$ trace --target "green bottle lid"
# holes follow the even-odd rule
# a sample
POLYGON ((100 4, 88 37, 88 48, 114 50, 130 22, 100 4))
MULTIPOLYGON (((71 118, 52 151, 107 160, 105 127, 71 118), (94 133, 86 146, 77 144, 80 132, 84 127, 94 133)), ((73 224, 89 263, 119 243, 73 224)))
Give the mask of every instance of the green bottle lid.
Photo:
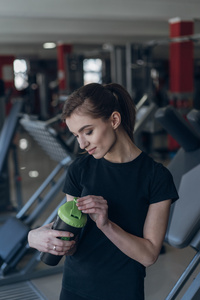
POLYGON ((84 227, 87 221, 87 215, 82 213, 78 208, 76 205, 76 198, 75 197, 73 201, 69 201, 62 205, 58 210, 58 215, 62 221, 69 225, 77 228, 81 228, 84 227))

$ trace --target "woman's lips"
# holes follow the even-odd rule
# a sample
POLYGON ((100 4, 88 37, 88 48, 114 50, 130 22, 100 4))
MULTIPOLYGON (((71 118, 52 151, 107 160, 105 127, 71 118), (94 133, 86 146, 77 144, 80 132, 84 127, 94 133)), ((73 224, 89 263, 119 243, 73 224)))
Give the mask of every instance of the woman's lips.
POLYGON ((91 155, 95 152, 96 148, 97 147, 93 148, 89 150, 88 151, 89 154, 91 155))

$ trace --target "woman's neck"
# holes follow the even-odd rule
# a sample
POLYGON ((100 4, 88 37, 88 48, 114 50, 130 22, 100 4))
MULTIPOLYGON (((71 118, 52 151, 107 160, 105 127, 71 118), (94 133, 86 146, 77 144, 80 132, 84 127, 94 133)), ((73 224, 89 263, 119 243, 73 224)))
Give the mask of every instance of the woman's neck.
POLYGON ((124 163, 129 162, 133 160, 137 157, 139 156, 142 151, 132 142, 128 135, 123 133, 124 134, 118 134, 117 137, 116 142, 112 149, 104 156, 105 159, 111 162, 118 163, 124 163))

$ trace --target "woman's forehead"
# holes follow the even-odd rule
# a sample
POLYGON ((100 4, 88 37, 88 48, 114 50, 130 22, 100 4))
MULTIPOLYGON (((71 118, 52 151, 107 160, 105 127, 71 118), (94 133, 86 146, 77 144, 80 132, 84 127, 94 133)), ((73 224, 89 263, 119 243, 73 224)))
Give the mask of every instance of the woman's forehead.
POLYGON ((66 124, 68 127, 70 131, 75 132, 79 132, 83 127, 85 128, 90 126, 94 126, 101 125, 103 121, 102 120, 101 118, 91 118, 93 117, 87 114, 79 113, 73 113, 70 117, 66 118, 66 124))

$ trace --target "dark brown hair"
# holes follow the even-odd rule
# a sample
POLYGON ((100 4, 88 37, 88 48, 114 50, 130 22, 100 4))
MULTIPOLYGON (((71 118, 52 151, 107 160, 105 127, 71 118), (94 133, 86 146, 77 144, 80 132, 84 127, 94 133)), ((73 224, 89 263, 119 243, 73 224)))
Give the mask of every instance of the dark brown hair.
POLYGON ((121 85, 114 83, 103 85, 96 83, 92 83, 84 86, 73 92, 68 98, 65 103, 63 107, 62 118, 64 120, 70 116, 76 110, 77 113, 80 112, 91 115, 94 118, 101 118, 105 120, 109 119, 109 118, 114 111, 118 111, 121 115, 121 123, 124 129, 127 133, 133 142, 133 134, 135 122, 135 106, 133 101, 128 92, 121 85))

